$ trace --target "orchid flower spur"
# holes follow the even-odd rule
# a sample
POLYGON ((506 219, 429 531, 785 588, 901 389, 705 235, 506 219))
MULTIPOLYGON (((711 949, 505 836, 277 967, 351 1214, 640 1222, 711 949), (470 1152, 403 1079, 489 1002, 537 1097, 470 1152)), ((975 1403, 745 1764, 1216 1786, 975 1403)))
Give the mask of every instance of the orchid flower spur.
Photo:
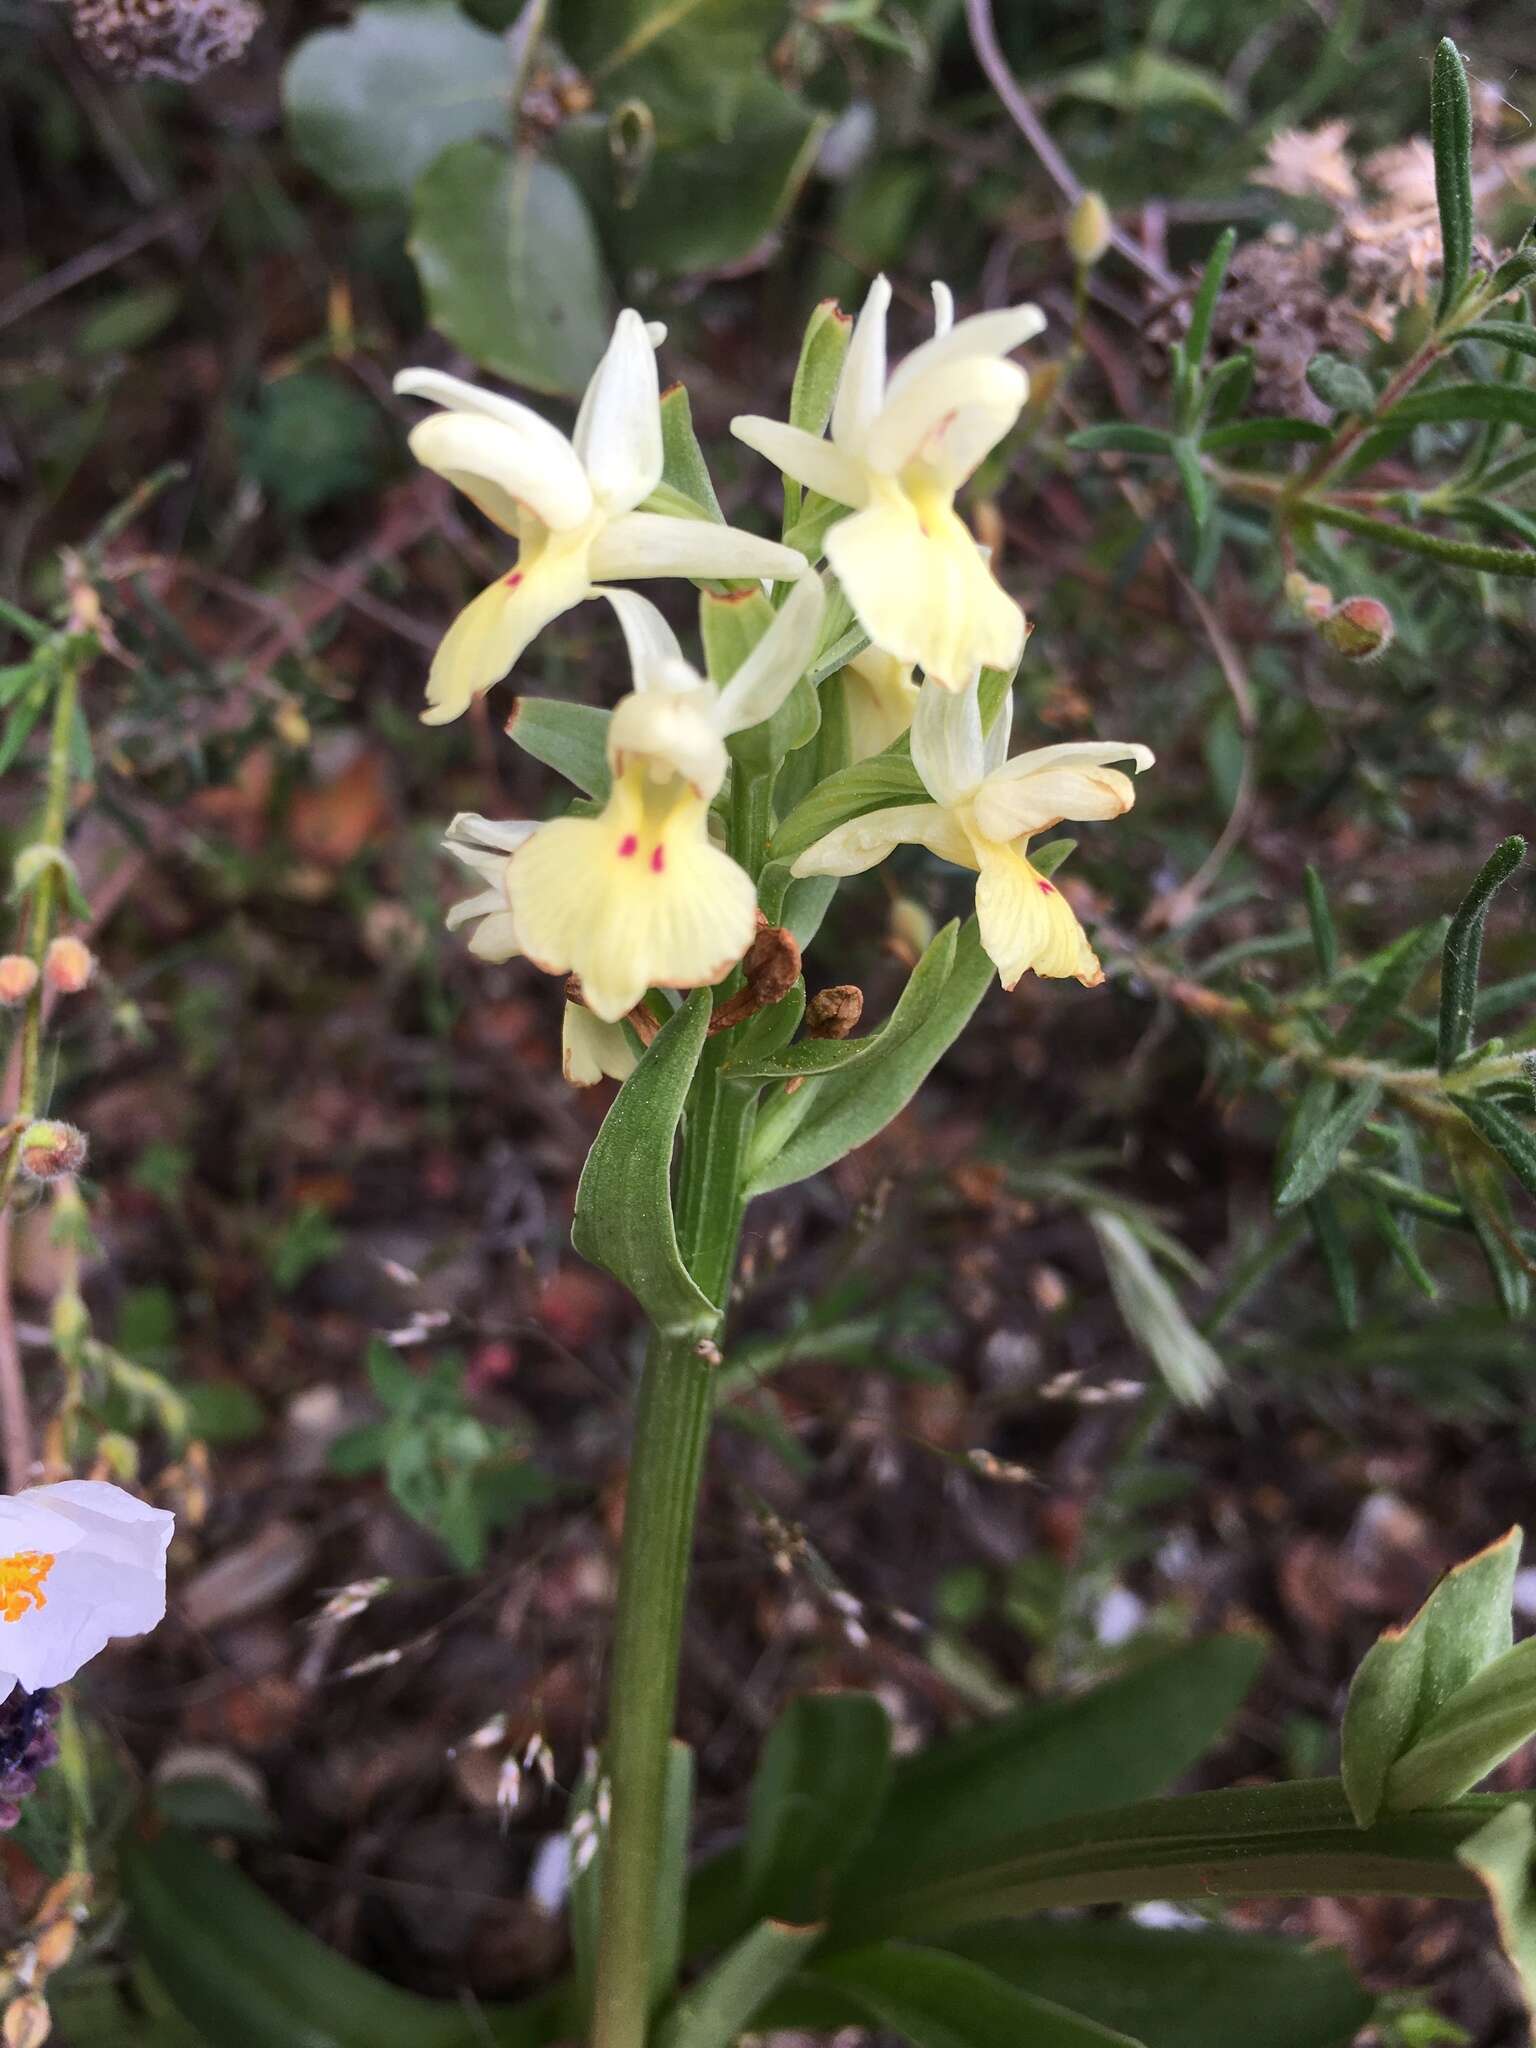
POLYGON ((719 982, 745 953, 756 930, 756 894, 752 879, 708 836, 709 805, 728 773, 727 737, 770 718, 804 672, 814 653, 823 605, 821 579, 810 574, 795 585, 767 632, 723 689, 704 679, 687 663, 670 628, 650 603, 632 592, 608 591, 629 645, 636 689, 614 709, 606 737, 612 789, 599 816, 562 818, 539 827, 506 865, 506 896, 522 948, 544 971, 579 975, 586 1007, 602 1022, 617 1023, 652 986, 687 988, 719 982))
POLYGON ((0 1700, 19 1686, 29 1693, 66 1682, 113 1638, 141 1635, 156 1627, 165 1611, 165 1557, 175 1517, 106 1482, 70 1480, 0 1497, 0 1700))
POLYGON ((655 346, 665 333, 628 309, 620 315, 607 351, 588 385, 570 438, 520 402, 430 369, 410 369, 395 377, 395 392, 428 400, 444 409, 415 426, 408 441, 418 461, 450 482, 519 544, 516 565, 472 601, 451 625, 431 665, 424 723, 451 721, 508 672, 537 633, 609 580, 663 576, 794 579, 805 571, 805 558, 795 551, 712 521, 638 511, 663 476, 663 445, 655 346))
POLYGON ((954 507, 955 493, 1018 418, 1028 393, 1027 375, 1006 356, 1042 329, 1044 316, 1031 304, 980 314, 954 324, 951 295, 935 283, 936 333, 886 377, 886 320, 891 287, 877 276, 854 328, 833 405, 830 440, 754 414, 734 419, 731 432, 798 482, 855 509, 827 534, 826 554, 873 646, 952 690, 962 690, 981 666, 1012 669, 1021 656, 1026 626, 1020 607, 1003 592, 954 507))
POLYGON ((933 801, 876 810, 836 828, 795 860, 793 874, 842 876, 863 872, 902 843, 922 844, 943 858, 977 872, 976 908, 982 944, 1009 990, 1029 970, 1045 977, 1074 977, 1089 987, 1102 980, 1102 968, 1075 914, 1056 885, 1038 872, 1026 857, 1030 838, 1064 820, 1099 820, 1121 815, 1134 804, 1132 779, 1110 763, 1129 760, 1139 771, 1153 764, 1147 747, 1119 742, 1067 742, 1007 757, 1011 707, 1006 703, 984 738, 976 684, 958 697, 927 680, 922 687, 911 733, 912 760, 933 801))

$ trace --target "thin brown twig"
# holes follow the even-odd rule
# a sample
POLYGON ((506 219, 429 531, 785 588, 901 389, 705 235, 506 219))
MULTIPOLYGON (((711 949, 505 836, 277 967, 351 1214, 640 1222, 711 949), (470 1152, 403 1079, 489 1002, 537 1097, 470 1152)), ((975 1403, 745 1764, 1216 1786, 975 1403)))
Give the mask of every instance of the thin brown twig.
MULTIPOLYGON (((991 0, 965 0, 966 22, 977 58, 1002 105, 1067 203, 1076 204, 1086 191, 1013 75, 997 39, 991 0)), ((1117 226, 1111 226, 1111 241, 1116 250, 1162 291, 1171 294, 1180 287, 1177 277, 1117 226)))

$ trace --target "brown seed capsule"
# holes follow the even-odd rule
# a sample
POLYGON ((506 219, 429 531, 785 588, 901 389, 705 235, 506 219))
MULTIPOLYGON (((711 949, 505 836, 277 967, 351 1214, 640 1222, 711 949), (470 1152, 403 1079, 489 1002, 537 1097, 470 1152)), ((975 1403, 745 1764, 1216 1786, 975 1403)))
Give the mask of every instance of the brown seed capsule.
POLYGON ((35 1120, 23 1130, 19 1143, 19 1157, 23 1173, 33 1180, 47 1183, 78 1172, 85 1162, 88 1146, 86 1137, 78 1128, 59 1120, 35 1120))
POLYGON ((1395 623, 1388 607, 1378 599, 1358 595, 1344 598, 1320 621, 1319 632, 1327 644, 1347 659, 1362 662, 1373 661, 1385 653, 1394 638, 1395 623))
POLYGON ((36 986, 38 979, 38 969, 34 961, 24 955, 12 953, 0 956, 0 1007, 14 1008, 26 1001, 36 986))
POLYGON ((79 994, 89 985, 95 970, 95 958, 87 946, 77 937, 66 935, 53 939, 44 958, 43 975, 49 988, 61 995, 79 994))
POLYGON ((835 1040, 846 1038, 856 1027, 862 1015, 863 992, 856 984, 833 985, 820 991, 807 1004, 804 1021, 805 1034, 808 1038, 835 1040))

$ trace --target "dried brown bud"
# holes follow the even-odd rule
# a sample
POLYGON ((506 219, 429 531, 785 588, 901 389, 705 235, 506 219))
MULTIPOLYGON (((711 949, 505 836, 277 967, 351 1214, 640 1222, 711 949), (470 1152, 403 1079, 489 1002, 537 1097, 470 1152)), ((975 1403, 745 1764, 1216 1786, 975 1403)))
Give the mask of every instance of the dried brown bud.
POLYGON ((0 956, 0 1007, 13 1008, 26 1001, 36 986, 38 979, 38 969, 34 961, 24 955, 11 953, 0 956))
POLYGON ((711 1034, 730 1029, 782 999, 800 978, 801 956, 799 944, 787 929, 763 923, 742 962, 745 985, 716 1009, 708 1026, 711 1034))
POLYGON ((264 19, 258 0, 70 0, 72 30, 82 50, 99 68, 134 81, 155 77, 188 83, 241 56, 264 19))
POLYGON ((1394 638, 1395 623, 1388 607, 1379 600, 1364 596, 1351 596, 1340 601, 1319 623, 1320 634, 1330 647, 1348 659, 1361 662, 1373 661, 1385 653, 1394 638))
POLYGON ((61 995, 79 994, 88 986, 94 974, 95 958, 87 946, 77 937, 66 935, 53 939, 44 958, 43 975, 49 988, 61 995))
POLYGON ((29 1178, 42 1182, 53 1181, 79 1171, 86 1159, 88 1147, 85 1135, 76 1127, 58 1120, 35 1120, 22 1131, 19 1142, 19 1157, 22 1170, 29 1178))
POLYGON ((805 1035, 810 1039, 843 1040, 855 1029, 861 1019, 863 1003, 863 992, 857 985, 845 984, 826 988, 818 992, 807 1004, 804 1022, 805 1035))

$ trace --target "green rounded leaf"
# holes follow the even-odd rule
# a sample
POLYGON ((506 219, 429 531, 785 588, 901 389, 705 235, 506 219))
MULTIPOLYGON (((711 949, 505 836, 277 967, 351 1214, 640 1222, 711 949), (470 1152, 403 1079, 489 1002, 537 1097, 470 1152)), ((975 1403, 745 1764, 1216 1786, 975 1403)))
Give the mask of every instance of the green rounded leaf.
POLYGON ((474 25, 446 0, 394 0, 363 6, 348 26, 321 31, 302 42, 284 72, 283 97, 291 141, 301 161, 354 204, 408 199, 417 178, 447 146, 477 136, 510 132, 507 61, 502 39, 474 25))
POLYGON ((597 238, 579 190, 563 170, 526 152, 509 153, 487 143, 466 140, 442 152, 416 186, 411 247, 433 322, 445 336, 485 368, 538 392, 574 396, 581 392, 608 343, 613 304, 597 238))

